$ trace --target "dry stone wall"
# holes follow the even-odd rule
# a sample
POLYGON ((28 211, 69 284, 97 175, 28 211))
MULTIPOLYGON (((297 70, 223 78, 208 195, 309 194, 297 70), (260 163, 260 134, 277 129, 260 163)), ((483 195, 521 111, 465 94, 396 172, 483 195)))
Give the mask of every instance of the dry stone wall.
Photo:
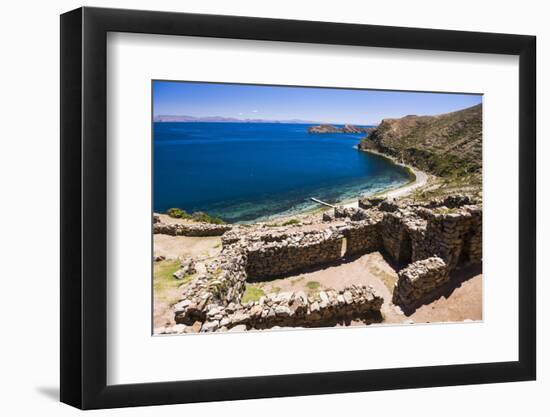
POLYGON ((164 234, 172 236, 192 236, 197 237, 216 236, 220 236, 232 229, 232 225, 222 224, 194 223, 185 224, 181 223, 164 223, 159 221, 153 223, 153 234, 164 234))
POLYGON ((448 266, 440 257, 431 257, 426 259, 414 262, 398 272, 398 281, 393 293, 393 303, 401 306, 408 310, 414 309, 419 305, 437 289, 448 283, 450 279, 448 266))
POLYGON ((380 236, 377 222, 370 220, 364 220, 366 221, 355 222, 351 222, 340 229, 346 240, 345 256, 351 256, 360 255, 378 250, 380 247, 380 236))
MULTIPOLYGON (((359 320, 369 323, 379 321, 381 317, 379 312, 384 300, 375 294, 372 288, 364 286, 352 286, 339 291, 322 291, 314 296, 307 296, 303 291, 272 294, 263 297, 258 301, 248 303, 244 305, 237 303, 231 303, 224 306, 217 304, 208 304, 205 309, 205 316, 202 320, 201 332, 226 331, 235 328, 240 330, 261 329, 290 326, 295 327, 314 327, 348 323, 353 320, 359 320)), ((177 313, 186 307, 186 302, 176 305, 176 323, 190 326, 197 322, 177 313)))
POLYGON ((407 308, 416 305, 430 293, 445 285, 449 281, 450 273, 455 269, 482 262, 482 207, 480 202, 474 201, 469 196, 456 195, 416 205, 408 203, 401 206, 396 202, 370 198, 362 200, 359 209, 342 209, 335 212, 334 218, 347 218, 349 221, 346 227, 340 229, 346 238, 351 237, 359 240, 367 240, 366 244, 353 245, 353 239, 347 239, 348 254, 360 254, 376 250, 384 251, 397 265, 404 266, 403 279, 399 278, 394 295, 394 301, 407 308), (411 289, 410 280, 404 279, 414 271, 422 278, 417 281, 420 287, 411 289), (369 225, 363 230, 359 225, 366 222, 351 221, 353 217, 358 218, 370 218, 369 225), (440 268, 440 262, 444 263, 444 268, 440 268), (426 270, 426 276, 421 272, 426 270))
POLYGON ((245 290, 245 281, 260 278, 268 278, 295 273, 301 270, 340 261, 344 257, 358 255, 378 250, 384 252, 396 262, 406 266, 398 272, 398 281, 393 293, 393 302, 408 308, 415 306, 435 291, 448 283, 451 271, 463 265, 482 262, 482 206, 456 195, 452 199, 425 204, 400 206, 394 201, 372 201, 370 209, 340 209, 323 218, 330 223, 321 229, 295 228, 248 228, 236 226, 232 230, 224 229, 222 240, 223 247, 220 256, 206 266, 206 273, 197 275, 185 288, 182 300, 175 307, 175 320, 181 328, 205 332, 239 329, 259 329, 280 326, 302 327, 325 325, 343 320, 364 319, 378 315, 383 301, 370 287, 351 287, 339 292, 332 291, 319 293, 319 298, 308 298, 302 293, 269 294, 260 301, 242 305, 240 301, 245 290))
POLYGON ((307 298, 303 292, 275 294, 270 294, 258 301, 244 305, 240 303, 247 279, 261 276, 270 277, 292 272, 308 267, 329 263, 341 259, 342 253, 343 233, 335 227, 319 231, 294 231, 290 230, 244 233, 230 232, 222 238, 223 248, 219 257, 207 266, 207 273, 195 277, 185 288, 182 301, 175 305, 175 319, 178 325, 192 326, 178 329, 185 333, 200 322, 200 332, 207 332, 229 330, 236 326, 258 329, 280 326, 306 327, 333 324, 347 320, 379 320, 379 311, 383 301, 372 288, 353 286, 339 292, 334 291, 320 292, 317 297, 307 298))
POLYGON ((315 231, 291 233, 284 232, 279 234, 271 233, 243 241, 247 248, 247 260, 246 271, 250 279, 275 277, 341 260, 343 235, 337 229, 328 229, 321 231, 315 231))

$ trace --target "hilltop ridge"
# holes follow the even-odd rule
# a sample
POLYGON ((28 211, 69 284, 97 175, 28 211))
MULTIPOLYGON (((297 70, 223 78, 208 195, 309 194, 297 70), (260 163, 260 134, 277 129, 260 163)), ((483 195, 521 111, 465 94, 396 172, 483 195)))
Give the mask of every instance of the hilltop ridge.
POLYGON ((482 104, 454 112, 433 116, 421 116, 411 115, 396 119, 385 119, 365 138, 359 143, 359 149, 367 151, 372 150, 389 155, 403 162, 412 164, 420 169, 441 177, 474 174, 480 174, 482 165, 482 104))

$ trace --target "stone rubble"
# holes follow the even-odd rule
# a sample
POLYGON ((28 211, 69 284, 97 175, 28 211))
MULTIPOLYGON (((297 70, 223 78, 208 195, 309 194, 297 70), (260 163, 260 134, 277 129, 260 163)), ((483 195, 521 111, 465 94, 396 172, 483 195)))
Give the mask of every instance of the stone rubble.
POLYGON ((195 262, 192 258, 186 258, 181 262, 180 269, 176 271, 173 275, 176 279, 180 280, 184 278, 189 275, 195 274, 197 271, 196 267, 195 262))
POLYGON ((192 280, 184 287, 181 301, 175 305, 175 323, 190 326, 200 322, 200 333, 232 330, 237 326, 244 326, 248 329, 262 329, 277 326, 307 327, 329 325, 344 321, 361 320, 379 316, 383 300, 370 288, 353 286, 340 291, 323 291, 311 298, 300 292, 268 294, 258 301, 242 305, 240 301, 247 281, 283 276, 341 261, 347 256, 356 256, 375 251, 381 251, 403 268, 398 271, 398 281, 394 290, 393 303, 406 309, 416 306, 437 289, 447 284, 452 271, 463 266, 480 263, 482 259, 482 204, 459 195, 420 204, 402 204, 392 200, 371 199, 362 203, 364 208, 338 208, 322 219, 333 219, 321 229, 286 227, 230 227, 222 234, 222 253, 206 266, 206 272, 196 273, 192 280))

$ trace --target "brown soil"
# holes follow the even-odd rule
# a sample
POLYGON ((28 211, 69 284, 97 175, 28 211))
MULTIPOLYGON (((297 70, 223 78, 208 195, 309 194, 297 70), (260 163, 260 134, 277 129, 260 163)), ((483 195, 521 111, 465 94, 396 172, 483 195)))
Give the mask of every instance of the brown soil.
MULTIPOLYGON (((218 255, 221 250, 221 241, 220 237, 197 237, 173 236, 158 234, 154 234, 154 256, 165 256, 166 261, 154 263, 154 273, 156 277, 162 267, 169 263, 176 263, 180 260, 186 257, 192 257, 197 263, 196 268, 200 270, 204 262, 218 255)), ((181 295, 181 288, 179 288, 179 282, 174 277, 174 281, 169 285, 163 285, 160 290, 155 291, 153 307, 153 324, 155 328, 164 326, 175 325, 173 307, 174 303, 178 302, 181 295)))
MULTIPOLYGON (((401 309, 391 303, 393 288, 397 280, 397 273, 378 251, 337 264, 278 279, 251 283, 251 285, 261 287, 265 292, 294 291, 302 290, 307 293, 313 293, 326 289, 338 290, 353 284, 362 285, 372 285, 377 293, 385 299, 381 310, 384 320, 382 324, 421 323, 475 321, 482 320, 482 276, 480 272, 464 271, 454 275, 454 279, 459 283, 443 292, 440 297, 418 308, 410 315, 405 315, 401 309)), ((167 260, 193 257, 200 264, 218 255, 221 250, 221 239, 217 237, 199 237, 171 236, 156 234, 154 238, 154 256, 164 255, 167 260)), ((172 306, 182 290, 176 287, 168 287, 159 294, 155 293, 154 312, 154 327, 174 324, 172 306)), ((352 325, 365 325, 360 322, 352 322, 352 325)))
MULTIPOLYGON (((399 307, 391 303, 393 288, 397 280, 397 273, 386 261, 378 251, 342 263, 284 278, 261 282, 252 284, 261 287, 265 292, 290 291, 302 290, 309 294, 325 289, 333 289, 338 290, 353 284, 362 285, 372 285, 377 293, 385 299, 381 310, 384 320, 382 324, 389 323, 425 323, 473 320, 482 320, 482 274, 477 274, 470 277, 460 277, 464 280, 458 288, 451 289, 434 301, 417 309, 413 314, 406 316, 399 307)), ((364 325, 360 322, 353 322, 352 325, 364 325)))
POLYGON ((154 234, 154 257, 160 256, 164 256, 168 259, 182 259, 186 257, 192 257, 198 259, 210 258, 218 255, 221 251, 221 237, 198 237, 176 236, 172 236, 161 234, 154 234))
POLYGON ((427 323, 457 321, 462 321, 467 320, 478 321, 482 320, 482 274, 479 273, 471 277, 465 277, 467 279, 452 290, 452 293, 448 295, 443 295, 431 303, 420 307, 412 314, 408 317, 416 323, 427 323))

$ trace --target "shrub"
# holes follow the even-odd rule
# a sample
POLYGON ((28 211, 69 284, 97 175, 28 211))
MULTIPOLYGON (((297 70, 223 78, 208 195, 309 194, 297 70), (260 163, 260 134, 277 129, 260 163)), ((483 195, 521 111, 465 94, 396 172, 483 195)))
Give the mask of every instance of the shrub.
POLYGON ((178 208, 177 208, 171 208, 166 211, 167 215, 173 218, 186 218, 184 217, 189 215, 183 210, 178 208))
POLYGON ((282 226, 286 226, 298 224, 300 223, 300 221, 296 219, 291 219, 287 221, 283 223, 282 222, 282 226))
POLYGON ((224 223, 226 222, 219 218, 211 216, 206 213, 202 212, 194 212, 191 216, 191 217, 194 221, 207 223, 214 224, 226 224, 224 223))
POLYGON ((214 224, 226 224, 222 219, 208 215, 207 213, 199 211, 189 214, 186 211, 179 208, 171 208, 166 211, 167 215, 173 218, 189 219, 194 221, 207 223, 214 224))

